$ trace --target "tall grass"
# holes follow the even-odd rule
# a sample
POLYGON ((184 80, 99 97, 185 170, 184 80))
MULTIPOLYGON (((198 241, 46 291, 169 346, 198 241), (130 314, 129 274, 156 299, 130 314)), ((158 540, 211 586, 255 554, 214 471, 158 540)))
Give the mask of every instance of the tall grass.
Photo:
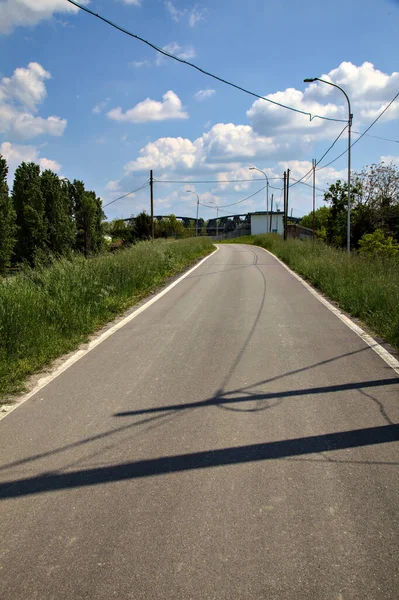
POLYGON ((269 250, 299 274, 337 303, 343 310, 360 319, 380 336, 399 349, 399 260, 394 258, 386 259, 361 255, 353 253, 349 256, 345 251, 336 249, 319 242, 314 244, 310 241, 292 240, 284 241, 278 234, 249 236, 230 241, 232 242, 256 244, 269 250))
POLYGON ((26 270, 11 278, 0 283, 0 397, 19 390, 27 376, 38 370, 58 356, 74 348, 90 334, 115 316, 138 301, 168 277, 181 271, 189 264, 213 250, 213 246, 209 238, 195 238, 175 241, 142 242, 130 248, 111 255, 102 256, 89 260, 80 257, 56 261, 52 266, 26 270))

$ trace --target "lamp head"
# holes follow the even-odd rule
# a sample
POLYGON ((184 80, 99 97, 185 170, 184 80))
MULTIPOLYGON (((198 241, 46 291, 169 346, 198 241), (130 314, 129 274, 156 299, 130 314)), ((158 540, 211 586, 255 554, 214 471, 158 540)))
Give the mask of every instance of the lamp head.
POLYGON ((319 78, 307 78, 303 80, 305 83, 310 83, 315 81, 319 78))

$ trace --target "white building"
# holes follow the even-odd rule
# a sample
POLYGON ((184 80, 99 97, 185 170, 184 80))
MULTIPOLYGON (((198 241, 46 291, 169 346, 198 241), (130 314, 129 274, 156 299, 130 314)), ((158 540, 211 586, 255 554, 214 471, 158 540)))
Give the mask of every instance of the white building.
POLYGON ((260 212, 250 213, 251 231, 251 235, 255 235, 263 233, 270 232, 277 233, 281 235, 283 234, 283 212, 278 211, 266 214, 266 211, 258 211, 260 212), (270 214, 271 216, 271 228, 270 225, 270 214))

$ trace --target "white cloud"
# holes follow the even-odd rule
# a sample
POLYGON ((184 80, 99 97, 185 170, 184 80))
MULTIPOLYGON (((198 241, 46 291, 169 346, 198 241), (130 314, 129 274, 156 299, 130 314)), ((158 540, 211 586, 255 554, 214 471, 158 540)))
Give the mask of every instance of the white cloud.
POLYGON ((141 0, 122 0, 123 2, 124 3, 128 5, 132 5, 137 7, 141 7, 141 0))
POLYGON ((16 68, 11 78, 3 77, 0 83, 0 102, 11 100, 32 110, 36 110, 36 105, 43 102, 47 94, 44 81, 52 76, 45 70, 38 62, 30 62, 27 68, 16 68))
POLYGON ((399 168, 399 156, 390 155, 380 156, 380 161, 385 163, 387 165, 391 163, 392 163, 397 167, 399 168))
MULTIPOLYGON (((176 42, 172 42, 162 47, 162 49, 169 53, 174 55, 184 60, 188 60, 194 58, 196 55, 195 49, 191 46, 182 47, 176 42)), ((156 63, 160 65, 160 62, 164 57, 160 54, 157 55, 156 63)))
POLYGON ((140 61, 131 61, 128 65, 135 68, 139 68, 151 66, 151 61, 147 60, 142 60, 140 61))
POLYGON ((206 9, 199 5, 195 5, 192 9, 185 8, 181 9, 176 8, 176 7, 171 0, 166 0, 164 4, 172 19, 176 22, 180 22, 183 18, 187 18, 188 23, 190 27, 194 27, 197 23, 205 19, 206 9))
POLYGON ((149 98, 139 103, 134 107, 128 110, 124 114, 120 106, 108 112, 108 118, 121 122, 141 123, 174 119, 184 119, 188 118, 188 114, 183 109, 181 101, 177 95, 170 90, 163 95, 163 101, 156 101, 149 98))
MULTIPOLYGON (((369 61, 357 66, 349 62, 344 62, 327 74, 321 75, 322 79, 332 81, 345 89, 351 101, 354 122, 358 124, 368 122, 375 118, 392 99, 399 89, 399 72, 394 72, 389 75, 378 70, 369 61)), ((247 113, 253 127, 259 134, 268 135, 286 134, 291 135, 304 134, 310 142, 316 139, 333 138, 344 125, 344 123, 332 123, 314 118, 310 123, 308 116, 289 111, 260 99, 255 101, 247 113)), ((304 92, 293 88, 267 95, 267 98, 312 114, 346 121, 348 114, 347 103, 341 91, 321 82, 315 82, 308 85, 304 92)), ((380 121, 399 118, 399 102, 395 102, 380 121)))
POLYGON ((195 93, 194 95, 194 99, 196 99, 198 101, 202 101, 214 95, 217 92, 213 89, 203 89, 205 90, 200 90, 195 93))
POLYGON ((189 170, 195 169, 208 170, 220 169, 221 164, 229 164, 238 163, 242 160, 252 159, 256 156, 268 156, 281 149, 278 143, 271 138, 256 135, 250 126, 219 123, 194 141, 182 138, 161 138, 153 142, 148 143, 140 152, 140 156, 135 160, 128 163, 125 167, 126 172, 154 169, 189 170))
MULTIPOLYGON (((72 13, 77 13, 79 9, 64 0, 3 0, 0 4, 0 33, 6 34, 11 32, 16 26, 33 26, 42 21, 51 18, 55 12, 72 13)), ((81 0, 81 4, 87 4, 89 0, 81 0)))
POLYGON ((50 78, 50 75, 39 63, 31 62, 27 68, 17 68, 11 78, 3 77, 0 82, 0 132, 25 139, 44 134, 59 136, 63 134, 67 121, 56 116, 45 118, 32 114, 38 111, 38 104, 44 101, 47 95, 45 80, 50 78))
POLYGON ((100 102, 96 105, 93 107, 92 112, 94 114, 100 114, 104 109, 106 107, 110 100, 111 99, 107 98, 106 99, 100 102))
POLYGON ((120 187, 120 180, 110 180, 107 184, 105 189, 108 191, 113 192, 119 192, 121 188, 120 187))
POLYGON ((196 6, 190 11, 189 12, 189 23, 190 27, 194 27, 200 21, 205 19, 204 14, 205 16, 206 9, 196 6))
POLYGON ((51 170, 58 173, 61 168, 61 164, 56 161, 51 159, 43 158, 39 158, 39 164, 42 170, 50 169, 51 170))
POLYGON ((9 167, 11 180, 15 170, 20 164, 22 162, 34 162, 40 165, 41 170, 50 169, 58 173, 62 166, 57 161, 39 156, 39 151, 36 146, 28 145, 13 144, 7 141, 0 144, 0 153, 6 160, 9 167))

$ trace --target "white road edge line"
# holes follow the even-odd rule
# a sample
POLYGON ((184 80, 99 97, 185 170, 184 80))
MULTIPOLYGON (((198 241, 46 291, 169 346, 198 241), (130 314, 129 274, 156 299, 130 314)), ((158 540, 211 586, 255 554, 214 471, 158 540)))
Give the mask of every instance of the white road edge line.
POLYGON ((77 351, 61 365, 54 370, 51 374, 39 380, 36 386, 29 392, 21 397, 21 400, 17 401, 15 405, 6 405, 1 409, 7 411, 0 415, 0 421, 10 414, 64 372, 108 338, 147 309, 164 296, 218 251, 218 246, 214 251, 202 259, 193 267, 186 272, 176 280, 136 310, 111 327, 106 331, 88 344, 87 348, 77 351))
POLYGON ((353 331, 371 348, 399 375, 399 361, 368 334, 348 317, 332 304, 310 285, 276 256, 272 253, 264 248, 257 246, 269 254, 274 258, 293 276, 316 298, 340 319, 348 327, 353 331))

